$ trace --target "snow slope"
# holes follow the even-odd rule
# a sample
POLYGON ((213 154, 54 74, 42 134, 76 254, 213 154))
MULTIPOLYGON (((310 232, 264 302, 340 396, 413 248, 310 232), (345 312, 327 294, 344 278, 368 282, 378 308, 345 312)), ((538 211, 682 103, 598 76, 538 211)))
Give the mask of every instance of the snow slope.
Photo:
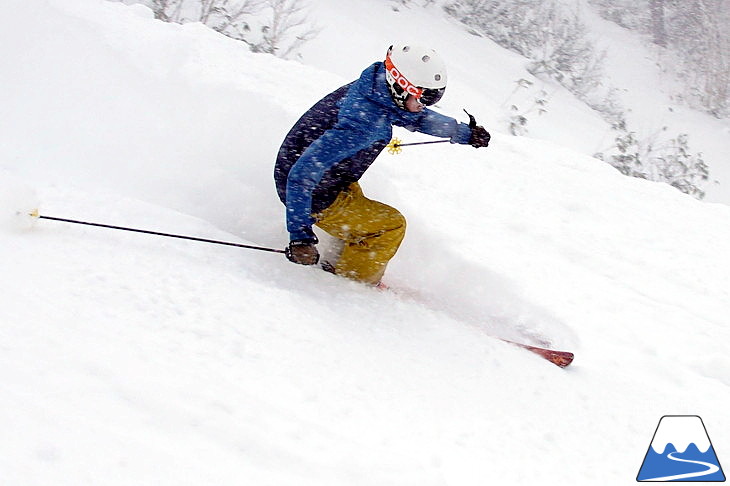
MULTIPOLYGON (((386 278, 401 294, 379 292, 313 269, 291 265, 279 255, 40 221, 17 215, 39 206, 43 214, 279 247, 286 243, 283 213, 271 181, 272 163, 282 137, 305 108, 380 56, 368 39, 403 26, 402 16, 374 3, 362 12, 361 30, 352 30, 353 51, 330 69, 256 55, 198 25, 177 26, 154 21, 148 9, 100 0, 9 0, 0 34, 2 90, 0 94, 0 256, 0 478, 7 485, 198 485, 202 484, 323 485, 633 484, 659 418, 667 413, 701 415, 721 462, 730 449, 730 362, 726 349, 730 306, 730 207, 698 202, 666 186, 624 177, 603 163, 553 142, 496 134, 489 150, 458 146, 415 147, 397 156, 383 155, 362 180, 367 194, 400 208, 409 220, 409 233, 386 278), (577 353, 576 363, 565 371, 489 335, 530 340, 542 336, 577 353)), ((453 59, 452 80, 441 111, 460 117, 460 107, 482 107, 485 124, 497 99, 467 76, 466 57, 453 59)), ((519 61, 499 48, 482 49, 505 66, 504 84, 510 83, 519 61)), ((473 42, 453 25, 446 45, 473 42)), ((575 125, 596 121, 576 110, 575 125)), ((420 27, 432 19, 414 11, 420 27)))

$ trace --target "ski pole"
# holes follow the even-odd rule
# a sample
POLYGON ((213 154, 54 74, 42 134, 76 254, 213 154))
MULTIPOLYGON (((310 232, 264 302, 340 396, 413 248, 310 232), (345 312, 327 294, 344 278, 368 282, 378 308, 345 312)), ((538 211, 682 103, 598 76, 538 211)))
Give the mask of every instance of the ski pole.
POLYGON ((51 216, 41 215, 35 210, 30 216, 41 219, 90 226, 153 235, 209 243, 248 249, 284 254, 284 250, 257 246, 215 240, 160 232, 119 226, 98 223, 88 222, 51 216))
POLYGON ((418 145, 435 144, 448 142, 451 140, 438 140, 436 141, 415 142, 411 143, 399 143, 395 145, 396 147, 413 146, 418 145))
POLYGON ((401 147, 410 146, 422 145, 443 143, 451 141, 447 139, 443 140, 421 142, 405 143, 401 143, 398 138, 394 138, 387 146, 389 153, 394 154, 398 154, 402 151, 401 147))

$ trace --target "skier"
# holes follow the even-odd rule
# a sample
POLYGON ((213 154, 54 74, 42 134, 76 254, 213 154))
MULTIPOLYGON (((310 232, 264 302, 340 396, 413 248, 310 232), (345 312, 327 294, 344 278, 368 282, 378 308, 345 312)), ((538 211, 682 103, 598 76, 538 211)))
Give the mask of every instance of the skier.
POLYGON ((278 153, 274 175, 279 197, 286 206, 286 219, 290 242, 284 253, 291 262, 304 265, 315 265, 319 262, 318 240, 312 229, 313 224, 344 243, 337 262, 323 262, 322 267, 339 275, 374 285, 379 285, 388 262, 395 254, 405 235, 406 222, 402 214, 388 205, 366 198, 357 182, 391 139, 393 125, 439 137, 450 139, 450 143, 469 144, 475 147, 487 147, 491 135, 471 117, 471 124, 465 124, 426 108, 440 100, 446 88, 447 74, 441 57, 432 49, 410 44, 390 45, 384 62, 376 62, 364 70, 358 79, 334 91, 319 101, 300 118, 287 135, 278 153))

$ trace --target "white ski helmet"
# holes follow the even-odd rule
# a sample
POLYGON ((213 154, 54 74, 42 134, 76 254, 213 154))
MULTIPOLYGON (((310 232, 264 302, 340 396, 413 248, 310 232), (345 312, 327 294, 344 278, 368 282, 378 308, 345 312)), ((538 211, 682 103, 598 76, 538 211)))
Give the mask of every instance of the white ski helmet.
POLYGON ((401 108, 405 108, 405 101, 409 94, 414 96, 423 104, 429 106, 439 101, 443 95, 446 87, 447 75, 444 62, 435 50, 418 45, 400 44, 390 45, 385 58, 386 78, 394 102, 401 108))

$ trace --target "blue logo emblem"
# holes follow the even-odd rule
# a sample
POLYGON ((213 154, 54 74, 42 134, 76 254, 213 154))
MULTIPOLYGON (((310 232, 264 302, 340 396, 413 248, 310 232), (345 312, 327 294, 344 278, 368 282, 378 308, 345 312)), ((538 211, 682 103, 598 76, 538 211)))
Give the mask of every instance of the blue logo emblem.
POLYGON ((640 470, 637 477, 637 481, 660 482, 674 481, 679 482, 699 481, 704 482, 722 482, 726 479, 702 419, 698 416, 664 416, 660 420, 640 470))

